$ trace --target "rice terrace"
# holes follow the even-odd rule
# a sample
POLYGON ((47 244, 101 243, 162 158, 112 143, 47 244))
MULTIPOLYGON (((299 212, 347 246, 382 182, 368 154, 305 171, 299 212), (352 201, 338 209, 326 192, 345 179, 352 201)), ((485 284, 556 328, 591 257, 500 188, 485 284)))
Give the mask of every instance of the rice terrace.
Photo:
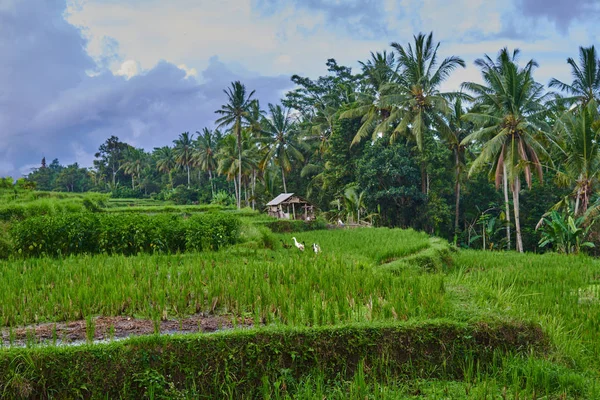
POLYGON ((99 194, 71 194, 24 192, 18 204, 5 197, 2 214, 28 215, 5 222, 16 254, 1 263, 0 313, 3 325, 0 358, 2 397, 10 398, 443 398, 594 398, 599 394, 598 370, 600 295, 600 264, 587 256, 543 255, 458 250, 446 241, 413 230, 366 227, 353 228, 279 220, 248 209, 212 206, 175 206, 132 201, 126 212, 99 194), (304 252, 296 248, 292 237, 307 245, 304 252), (312 252, 311 243, 318 243, 322 251, 312 252))
POLYGON ((312 400, 480 399, 525 400, 600 399, 600 59, 595 48, 600 8, 594 1, 531 0, 483 1, 278 1, 0 0, 0 193, 0 399, 305 399, 312 400))

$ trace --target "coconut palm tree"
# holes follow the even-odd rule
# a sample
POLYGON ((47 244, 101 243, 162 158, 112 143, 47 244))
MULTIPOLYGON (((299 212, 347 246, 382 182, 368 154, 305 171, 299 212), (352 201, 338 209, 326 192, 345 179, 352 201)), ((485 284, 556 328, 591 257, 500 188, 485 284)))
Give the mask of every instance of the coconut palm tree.
POLYGON ((126 153, 125 160, 126 160, 122 165, 124 173, 132 177, 132 189, 135 190, 135 178, 137 175, 138 181, 141 181, 141 172, 146 164, 146 154, 143 149, 130 148, 126 153))
POLYGON ((459 229, 459 214, 461 181, 466 165, 466 153, 467 145, 462 142, 472 130, 472 124, 464 120, 465 111, 462 106, 462 100, 457 97, 452 106, 452 113, 448 115, 448 129, 443 129, 439 131, 446 146, 452 153, 452 160, 455 172, 455 180, 454 184, 455 190, 455 234, 459 229))
POLYGON ((172 142, 175 144, 174 151, 175 158, 177 165, 178 165, 186 169, 187 173, 187 184, 188 190, 190 187, 190 170, 193 164, 194 144, 193 135, 188 132, 184 132, 179 135, 178 139, 177 139, 172 142))
POLYGON ((392 107, 393 111, 387 119, 394 127, 392 138, 399 134, 411 133, 420 152, 423 148, 423 141, 425 133, 432 127, 436 128, 445 125, 444 117, 450 110, 447 102, 465 95, 454 92, 440 92, 440 87, 457 67, 465 67, 465 62, 460 58, 455 56, 447 57, 438 66, 438 59, 437 52, 441 43, 434 44, 432 32, 427 36, 421 33, 414 37, 414 48, 412 43, 405 47, 395 42, 391 45, 398 53, 399 70, 397 81, 390 90, 388 94, 383 95, 381 99, 381 105, 392 107))
POLYGON ((583 107, 593 100, 600 103, 600 61, 593 45, 587 48, 579 47, 579 65, 571 58, 566 59, 571 68, 573 82, 569 84, 564 83, 554 78, 549 82, 549 87, 558 89, 566 93, 570 96, 564 99, 569 103, 578 103, 583 107))
POLYGON ((289 110, 284 110, 281 106, 269 104, 269 117, 264 120, 264 131, 267 136, 263 139, 258 140, 264 145, 265 154, 261 162, 263 169, 266 164, 273 160, 280 169, 282 174, 283 192, 287 193, 285 177, 285 173, 290 171, 292 166, 291 162, 292 158, 303 163, 304 157, 299 149, 300 145, 295 139, 296 125, 290 117, 289 110))
POLYGON ((174 151, 170 146, 164 146, 159 148, 154 148, 154 152, 153 154, 156 160, 156 166, 158 171, 164 173, 168 173, 169 177, 169 182, 171 189, 173 186, 172 173, 177 166, 176 159, 174 151))
POLYGON ((397 82, 398 65, 395 58, 394 53, 388 53, 384 51, 383 53, 371 53, 371 59, 365 63, 359 62, 362 67, 365 89, 357 94, 356 107, 346 111, 341 114, 341 118, 355 118, 362 117, 361 126, 352 141, 351 145, 355 145, 365 138, 372 135, 374 141, 377 135, 387 131, 390 122, 388 119, 390 115, 392 107, 388 104, 383 105, 382 98, 387 94, 391 93, 398 88, 389 84, 397 82))
POLYGON ((530 188, 534 171, 542 182, 543 174, 539 156, 548 154, 540 141, 550 130, 544 119, 546 111, 543 103, 551 97, 550 93, 544 94, 544 87, 535 81, 532 75, 533 70, 538 64, 532 59, 521 69, 516 62, 520 50, 515 50, 511 55, 505 47, 500 52, 495 62, 488 56, 475 62, 482 70, 484 85, 471 82, 463 83, 463 87, 476 95, 474 109, 463 117, 480 128, 466 137, 461 143, 466 144, 475 140, 483 143, 481 152, 471 165, 469 175, 490 162, 497 189, 505 176, 510 183, 513 196, 513 205, 516 234, 516 250, 523 253, 519 209, 519 192, 521 188, 521 174, 530 188))
POLYGON ((574 215, 578 216, 586 213, 590 204, 590 199, 592 195, 600 177, 600 114, 598 110, 598 103, 594 100, 590 100, 585 107, 575 112, 566 112, 556 122, 554 128, 557 138, 556 142, 560 151, 561 156, 558 164, 561 168, 558 172, 558 179, 560 183, 574 187, 573 194, 575 198, 574 215))
POLYGON ((217 156, 218 148, 223 136, 219 130, 210 130, 207 128, 203 128, 202 132, 196 132, 198 135, 196 141, 196 150, 193 156, 194 165, 204 171, 208 172, 212 195, 214 196, 213 171, 217 171, 217 156))
POLYGON ((257 146, 251 144, 250 137, 250 132, 244 129, 242 132, 244 147, 242 151, 241 164, 239 162, 237 141, 234 135, 226 135, 221 142, 217 156, 218 160, 218 166, 217 170, 219 174, 225 175, 228 181, 233 180, 236 198, 240 198, 244 188, 243 184, 248 182, 251 173, 258 168, 259 150, 257 146), (243 177, 245 179, 238 181, 235 179, 236 174, 243 177))
MULTIPOLYGON (((231 127, 237 140, 238 156, 238 165, 242 165, 242 129, 244 124, 251 124, 250 113, 253 101, 252 97, 256 91, 247 92, 246 87, 239 81, 235 81, 224 91, 227 96, 227 104, 222 105, 220 110, 214 112, 223 116, 216 120, 217 128, 226 127, 231 127)), ((242 172, 241 167, 238 170, 238 180, 237 187, 241 189, 242 172)), ((241 208, 241 190, 238 192, 237 205, 238 209, 241 208)))

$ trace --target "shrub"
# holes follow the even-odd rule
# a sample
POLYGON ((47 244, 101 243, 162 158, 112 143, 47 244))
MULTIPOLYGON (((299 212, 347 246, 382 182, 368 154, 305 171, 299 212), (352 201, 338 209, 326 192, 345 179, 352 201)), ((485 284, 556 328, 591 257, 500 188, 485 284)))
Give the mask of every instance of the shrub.
POLYGON ((301 232, 306 231, 326 229, 327 225, 326 221, 320 218, 315 219, 317 220, 306 221, 298 220, 280 220, 265 222, 264 224, 275 233, 280 233, 301 232))
POLYGON ((186 247, 187 251, 217 250, 225 245, 230 245, 235 243, 238 237, 241 224, 240 220, 236 216, 220 213, 206 213, 208 214, 196 215, 189 218, 187 222, 186 247))
POLYGON ((185 220, 182 216, 165 214, 156 216, 136 213, 122 213, 118 214, 106 213, 99 214, 84 212, 33 217, 14 224, 10 231, 16 250, 25 257, 52 256, 87 253, 91 254, 100 253, 134 255, 138 253, 174 253, 186 251, 217 250, 222 247, 235 243, 239 235, 240 221, 236 216, 230 214, 214 213, 198 215, 185 220))

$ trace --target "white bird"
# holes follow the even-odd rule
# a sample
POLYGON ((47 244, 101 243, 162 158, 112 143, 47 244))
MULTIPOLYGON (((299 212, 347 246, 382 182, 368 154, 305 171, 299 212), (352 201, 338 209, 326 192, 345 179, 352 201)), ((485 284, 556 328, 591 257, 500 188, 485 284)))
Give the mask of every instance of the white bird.
POLYGON ((317 243, 313 243, 312 247, 315 254, 319 254, 317 253, 321 252, 321 248, 320 247, 317 243))
POLYGON ((295 245, 300 251, 304 251, 305 247, 304 244, 297 242, 296 238, 295 237, 291 238, 294 240, 295 244, 295 245))
POLYGON ((343 223, 341 219, 338 219, 338 225, 342 227, 344 227, 345 224, 343 223))

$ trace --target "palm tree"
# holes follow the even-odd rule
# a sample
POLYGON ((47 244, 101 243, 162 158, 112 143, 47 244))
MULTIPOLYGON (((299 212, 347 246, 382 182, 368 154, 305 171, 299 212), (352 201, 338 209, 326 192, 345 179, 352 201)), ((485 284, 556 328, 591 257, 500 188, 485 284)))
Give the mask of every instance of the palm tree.
POLYGON ((571 96, 564 99, 569 103, 578 103, 583 106, 594 100, 600 103, 600 63, 594 46, 586 48, 582 47, 579 48, 579 66, 572 58, 568 58, 567 62, 571 66, 573 81, 570 85, 562 82, 554 78, 549 82, 549 87, 558 89, 569 94, 571 96))
MULTIPOLYGON (((229 126, 233 128, 233 131, 237 140, 238 156, 238 165, 242 165, 242 129, 244 123, 253 123, 250 120, 250 110, 253 101, 252 97, 255 91, 251 91, 248 95, 244 86, 240 81, 236 81, 231 84, 231 87, 223 91, 227 96, 228 103, 221 106, 220 110, 214 112, 223 116, 215 121, 218 125, 217 128, 229 126)), ((241 189, 241 178, 242 171, 240 167, 238 170, 238 182, 237 187, 241 189)), ((238 192, 237 205, 238 209, 241 208, 241 190, 238 192)))
POLYGON ((193 133, 191 136, 188 132, 184 132, 179 135, 178 139, 174 140, 173 142, 175 145, 174 151, 176 163, 180 166, 186 169, 187 173, 187 184, 188 190, 190 187, 190 169, 193 164, 194 145, 193 138, 193 133))
POLYGON ((362 117, 361 126, 352 141, 351 146, 356 144, 366 137, 373 135, 373 140, 375 140, 377 135, 386 131, 390 121, 388 119, 390 115, 392 107, 388 104, 383 105, 382 98, 392 90, 397 88, 391 84, 397 82, 397 76, 398 66, 393 53, 384 52, 371 53, 371 59, 365 63, 359 62, 362 66, 365 89, 357 94, 356 107, 346 111, 341 114, 341 118, 355 118, 362 117))
POLYGON ((459 229, 459 220, 460 190, 461 179, 466 165, 466 144, 461 143, 470 132, 472 124, 466 122, 463 118, 465 113, 463 108, 461 99, 459 98, 453 103, 452 112, 448 117, 448 129, 441 129, 440 133, 448 149, 452 152, 452 156, 455 173, 455 180, 454 184, 455 190, 455 234, 459 229))
POLYGON ((476 95, 474 109, 463 117, 467 120, 471 121, 480 129, 468 135, 461 143, 466 144, 472 141, 484 142, 481 152, 472 165, 469 172, 471 174, 485 164, 491 163, 497 189, 504 176, 511 184, 516 233, 516 250, 523 253, 519 213, 519 193, 521 186, 520 177, 523 173, 527 184, 531 188, 532 168, 542 182, 543 174, 539 156, 547 154, 540 141, 549 130, 544 118, 546 110, 543 103, 550 97, 550 93, 544 95, 544 87, 533 79, 532 72, 538 63, 531 59, 523 69, 515 63, 520 50, 515 50, 511 55, 505 47, 500 51, 496 63, 487 56, 474 62, 482 69, 484 84, 466 82, 462 86, 476 95))
POLYGON ((558 173, 559 182, 575 187, 573 193, 575 197, 574 216, 587 213, 594 187, 598 183, 600 172, 600 114, 598 110, 598 103, 594 100, 590 100, 585 107, 575 112, 565 112, 555 125, 555 131, 558 136, 556 142, 562 156, 559 165, 563 168, 558 173))
POLYGON ((170 146, 164 146, 159 148, 154 148, 154 155, 156 159, 156 166, 158 171, 164 173, 168 173, 170 186, 171 188, 173 187, 172 172, 177 166, 176 159, 174 151, 170 146))
POLYGON ((144 167, 146 163, 146 154, 143 149, 130 148, 126 154, 125 161, 122 166, 125 174, 132 176, 132 189, 135 190, 135 181, 134 179, 137 175, 138 181, 141 181, 141 172, 144 167))
POLYGON ((410 132, 415 139, 418 149, 422 151, 425 132, 431 127, 445 126, 443 116, 449 112, 448 101, 464 96, 455 92, 444 93, 439 90, 441 85, 458 66, 465 67, 465 62, 460 58, 455 56, 447 57, 438 65, 437 52, 441 43, 433 44, 433 32, 426 36, 421 33, 414 37, 414 48, 410 43, 406 48, 396 42, 390 45, 397 51, 400 68, 398 76, 398 82, 394 84, 390 94, 382 96, 381 102, 384 106, 388 105, 395 108, 388 119, 396 124, 392 136, 410 132))
POLYGON ((226 135, 223 139, 219 147, 219 151, 217 156, 218 160, 218 173, 226 176, 228 181, 233 180, 236 197, 239 201, 241 206, 241 196, 243 188, 241 179, 236 182, 235 177, 236 173, 240 178, 243 174, 245 178, 249 177, 251 171, 257 169, 258 152, 258 148, 250 143, 250 134, 246 129, 242 132, 244 148, 242 152, 242 158, 238 157, 238 152, 237 139, 232 135, 226 135))
POLYGON ((259 140, 264 143, 264 148, 266 152, 261 163, 263 167, 272 160, 280 167, 282 175, 283 189, 284 193, 287 193, 285 177, 285 173, 291 171, 291 160, 292 158, 303 163, 304 158, 299 149, 300 144, 295 140, 294 135, 296 127, 290 117, 289 110, 283 110, 281 106, 269 104, 268 106, 270 115, 264 122, 265 127, 264 131, 268 136, 264 139, 259 140))
POLYGON ((198 135, 196 141, 196 151, 193 157, 194 164, 202 170, 208 172, 212 195, 214 196, 213 175, 213 171, 217 171, 217 159, 216 157, 219 144, 222 139, 222 134, 218 129, 213 131, 207 128, 203 128, 202 132, 196 132, 198 135))

